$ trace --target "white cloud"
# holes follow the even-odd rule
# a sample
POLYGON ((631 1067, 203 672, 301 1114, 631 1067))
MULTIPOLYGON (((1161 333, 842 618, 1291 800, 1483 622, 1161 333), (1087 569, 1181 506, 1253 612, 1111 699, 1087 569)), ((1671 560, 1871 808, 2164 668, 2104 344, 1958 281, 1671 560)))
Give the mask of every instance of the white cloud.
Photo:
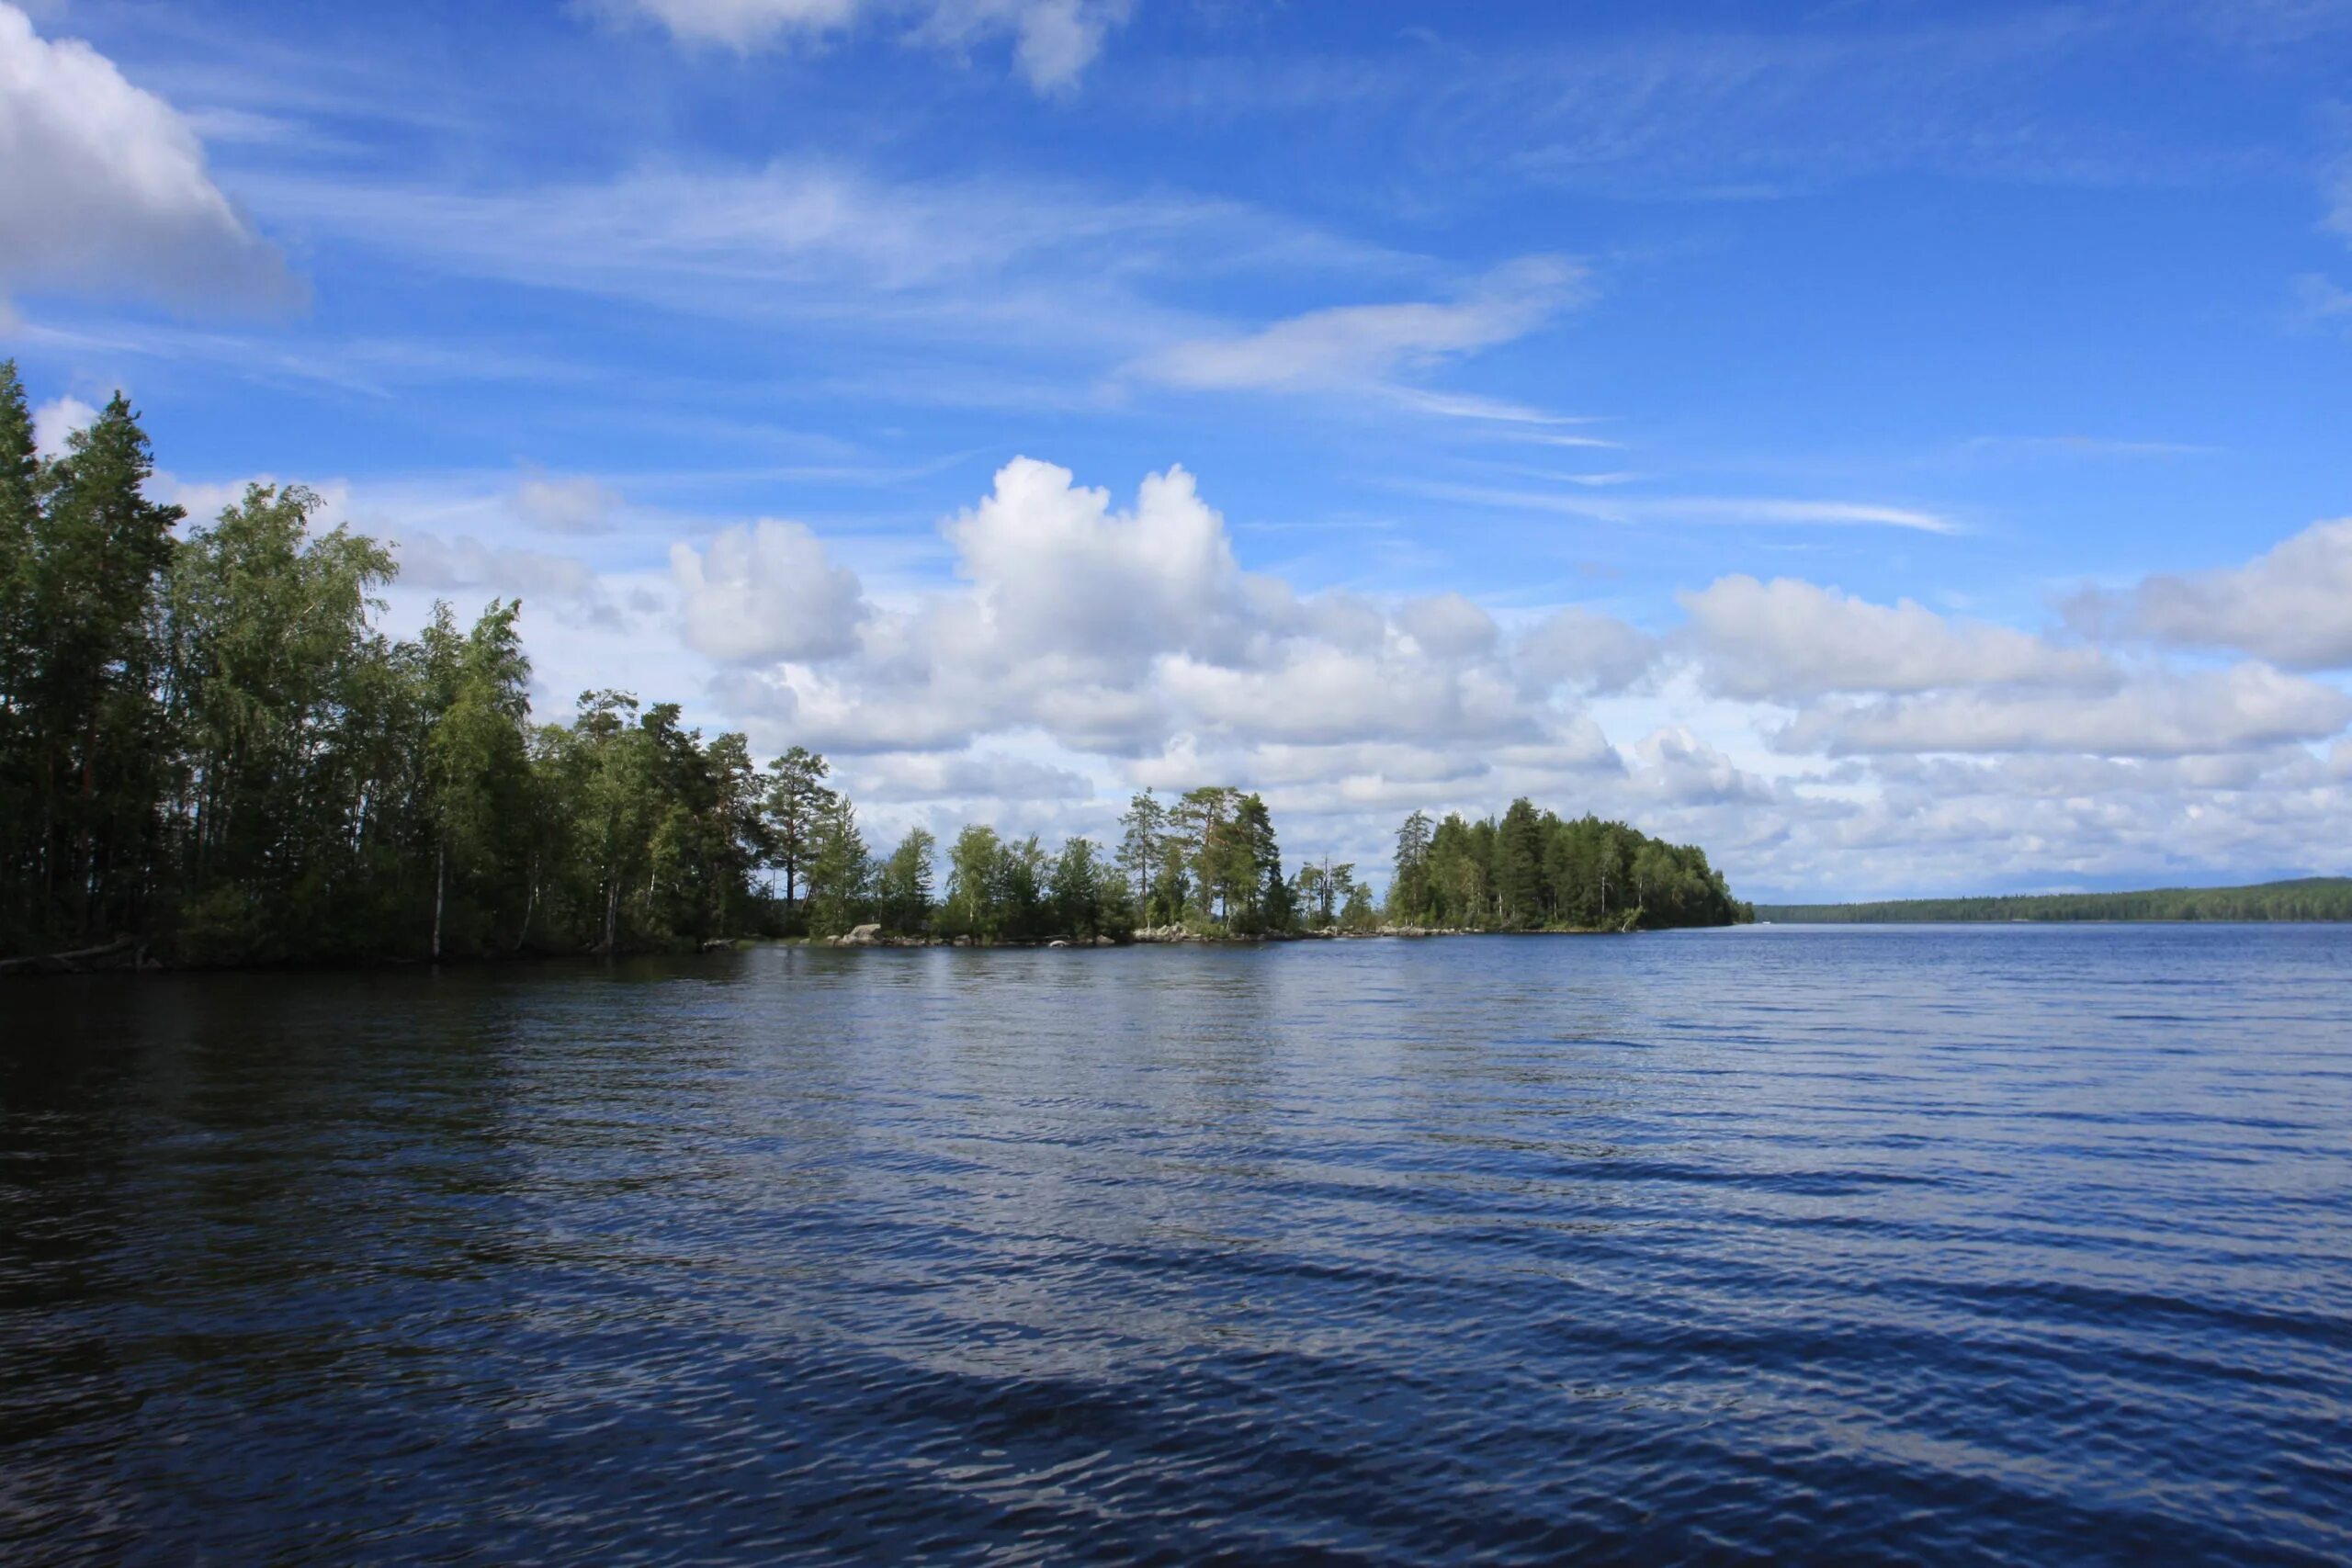
POLYGON ((683 43, 722 46, 744 52, 770 45, 790 35, 820 33, 846 26, 865 7, 865 0, 619 0, 605 9, 637 14, 659 23, 683 43))
POLYGON ((1069 90, 1099 54, 1109 32, 1125 21, 1131 8, 1130 0, 938 0, 922 36, 959 51, 982 39, 1007 33, 1013 39, 1015 63, 1033 88, 1046 93, 1069 90))
POLYGON ((853 769, 858 799, 886 802, 984 799, 991 802, 1081 800, 1093 798, 1096 785, 1086 775, 1072 769, 995 751, 975 751, 957 753, 900 753, 877 755, 859 761, 853 769))
POLYGON ((390 537, 398 564, 400 586, 439 592, 477 592, 548 603, 617 630, 624 622, 596 571, 574 558, 497 545, 469 536, 447 536, 420 528, 401 528, 390 537))
POLYGON ((1371 656, 1305 641, 1287 647, 1277 660, 1260 668, 1237 668, 1178 656, 1163 665, 1160 681, 1197 728, 1250 741, 1272 740, 1296 744, 1330 744, 1369 740, 1467 746, 1542 739, 1546 730, 1541 713, 1498 668, 1456 666, 1398 643, 1371 656))
POLYGON ((1070 88, 1098 54, 1109 32, 1126 18, 1129 0, 600 0, 599 8, 614 16, 639 16, 663 26, 681 44, 725 47, 741 53, 843 31, 871 17, 909 26, 909 39, 959 51, 999 38, 1011 39, 1016 64, 1031 86, 1043 93, 1070 88))
POLYGON ((32 413, 33 435, 36 448, 42 457, 53 459, 63 455, 68 436, 74 432, 86 428, 97 416, 98 411, 87 403, 68 394, 39 405, 32 413))
POLYGON ((41 39, 23 9, 0 2, 0 290, 58 289, 81 293, 124 292, 176 304, 279 304, 298 295, 277 251, 253 230, 212 180, 196 134, 168 103, 126 81, 113 63, 79 40, 41 39))
POLYGON ((1601 694, 1622 692, 1648 673, 1661 651, 1657 640, 1621 621, 1580 607, 1569 606, 1551 613, 1518 638, 1513 661, 1525 678, 1544 688, 1567 687, 1601 694))
POLYGON ((1487 654, 1496 647, 1499 631, 1493 617, 1485 610, 1456 592, 1412 599, 1398 607, 1395 617, 1399 627, 1412 638, 1419 650, 1439 659, 1468 658, 1487 654))
POLYGON ((2253 663, 2219 671, 2139 677, 2109 694, 2093 695, 1947 692, 1865 702, 1832 701, 1804 710, 1775 739, 1783 750, 1843 756, 1893 753, 2065 752, 2111 757, 2154 758, 2220 752, 2330 738, 2352 723, 2352 698, 2335 689, 2253 663))
POLYGON ((1224 522, 1181 468, 1146 478, 1130 510, 1055 465, 1021 457, 1001 468, 988 497, 941 525, 965 587, 875 613, 855 629, 855 650, 824 662, 814 649, 756 646, 750 637, 698 635, 723 657, 770 662, 761 684, 789 693, 793 723, 841 750, 937 751, 1024 729, 1077 752, 1137 758, 1161 754, 1182 736, 1223 754, 1266 747, 1555 748, 1584 766, 1594 750, 1575 713, 1515 671, 1491 614, 1460 595, 1426 596, 1388 609, 1343 592, 1301 597, 1285 581, 1241 570, 1224 522))
POLYGON ((997 648, 1022 654, 1057 653, 1123 658, 1225 641, 1238 629, 1248 596, 1220 515, 1201 502, 1193 478, 1179 467, 1145 479, 1133 513, 1113 513, 1107 491, 1078 487, 1068 469, 1021 457, 998 472, 991 495, 944 525, 997 648))
POLYGON ((585 535, 608 532, 623 501, 617 492, 593 478, 536 475, 519 484, 514 496, 515 510, 535 527, 550 533, 585 535))
POLYGON ((2000 685, 2087 688, 2114 685, 2120 677, 2107 659, 2094 650, 2062 648, 2023 632, 1990 624, 1952 621, 1906 599, 1888 607, 1799 580, 1777 579, 1769 583, 1739 574, 1677 597, 1690 619, 1686 639, 1701 655, 1714 690, 1748 699, 1796 700, 1835 693, 1919 693, 1946 688, 2000 685))
MULTIPOLYGON (((1604 499, 1580 493, 1434 483, 1408 487, 1432 499, 1510 510, 1549 513, 1615 524, 1691 524, 1730 525, 1884 526, 1944 535, 1962 533, 1962 525, 1940 514, 1913 507, 1836 500, 1725 496, 1614 497, 1604 499)), ((1582 479, 1571 478, 1567 482, 1590 489, 1582 479)))
POLYGON ((1410 265, 1405 259, 1238 203, 1027 181, 986 172, 931 180, 884 180, 831 161, 782 158, 758 169, 650 163, 603 180, 483 186, 333 180, 290 173, 248 175, 243 187, 273 221, 451 276, 484 277, 738 323, 793 323, 820 343, 850 336, 870 355, 878 344, 903 346, 911 361, 873 372, 893 397, 1067 405, 1098 397, 1090 383, 1107 368, 1203 330, 1193 310, 1158 304, 1142 287, 1158 278, 1261 271, 1281 276, 1385 274, 1410 265))
POLYGON ((2318 670, 2352 667, 2352 517, 2315 524, 2242 567, 2190 574, 2151 576, 2125 592, 2086 592, 2067 604, 2069 618, 2094 635, 2135 637, 2172 647, 2234 649, 2290 668, 2318 670))
MULTIPOLYGON (((1243 335, 1196 339, 1159 351, 1129 367, 1140 378, 1191 389, 1363 389, 1377 387, 1393 377, 1425 370, 1449 359, 1524 337, 1586 296, 1585 269, 1560 257, 1534 255, 1497 269, 1454 301, 1345 306, 1312 310, 1243 335)), ((1543 418, 1527 410, 1497 413, 1496 407, 1454 398, 1437 403, 1436 412, 1518 419, 1543 418)))
POLYGON ((683 595, 684 631, 689 646, 723 664, 829 658, 850 651, 868 610, 856 575, 832 563, 824 547, 804 525, 763 519, 719 532, 705 555, 682 541, 673 546, 670 563, 683 595))
POLYGON ((1742 769, 1728 756, 1685 728, 1678 726, 1655 731, 1632 748, 1635 764, 1628 780, 1634 790, 1647 798, 1681 805, 1728 805, 1767 803, 1775 797, 1769 782, 1742 769))

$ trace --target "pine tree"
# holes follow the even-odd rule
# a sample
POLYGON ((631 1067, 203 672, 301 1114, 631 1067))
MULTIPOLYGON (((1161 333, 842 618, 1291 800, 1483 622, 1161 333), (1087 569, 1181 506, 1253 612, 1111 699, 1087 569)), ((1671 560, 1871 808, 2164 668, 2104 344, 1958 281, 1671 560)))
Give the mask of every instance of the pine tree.
POLYGON ((785 874, 785 918, 788 931, 795 928, 799 880, 811 860, 820 827, 837 804, 836 793, 823 784, 831 770, 824 757, 796 745, 772 761, 766 806, 768 828, 776 866, 785 874))

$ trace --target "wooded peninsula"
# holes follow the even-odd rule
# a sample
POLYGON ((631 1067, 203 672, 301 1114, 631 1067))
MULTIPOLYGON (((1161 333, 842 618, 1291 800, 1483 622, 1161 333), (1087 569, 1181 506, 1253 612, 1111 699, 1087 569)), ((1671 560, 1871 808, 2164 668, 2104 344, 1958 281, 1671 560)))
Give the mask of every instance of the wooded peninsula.
POLYGON ((1778 923, 1927 923, 2145 921, 2352 921, 2352 877, 2313 877, 2228 887, 1895 900, 1849 904, 1756 906, 1756 919, 1778 923))
POLYGON ((1111 847, 1077 836, 1055 848, 972 824, 944 849, 920 827, 877 855, 822 756, 797 746, 761 767, 741 733, 705 738, 670 704, 608 690, 583 694, 568 723, 533 723, 517 601, 493 601, 468 628, 442 603, 414 639, 390 639, 375 624, 397 564, 388 547, 342 527, 313 529, 321 501, 303 487, 255 485, 210 522, 186 528, 181 508, 150 501, 151 444, 119 393, 52 461, 40 457, 16 366, 0 362, 0 959, 24 969, 93 960, 211 964, 334 963, 684 949, 732 939, 832 936, 869 925, 897 937, 981 942, 1129 941, 1139 932, 1236 939, 1388 930, 1567 931, 1725 924, 1747 917, 1701 849, 1657 841, 1620 822, 1563 818, 1519 799, 1496 819, 1407 818, 1382 904, 1352 864, 1284 866, 1264 800, 1227 785, 1134 797, 1111 847))

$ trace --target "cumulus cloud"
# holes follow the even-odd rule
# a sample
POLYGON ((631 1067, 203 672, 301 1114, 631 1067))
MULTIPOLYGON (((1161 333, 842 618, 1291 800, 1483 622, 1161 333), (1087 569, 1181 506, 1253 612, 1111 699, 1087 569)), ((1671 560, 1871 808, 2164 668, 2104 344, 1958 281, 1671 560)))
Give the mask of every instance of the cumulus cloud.
POLYGON ((2244 566, 2192 574, 2151 576, 2125 592, 2087 592, 2072 600, 2066 609, 2071 621, 2094 635, 2141 638, 2170 647, 2233 649, 2293 669, 2322 670, 2352 667, 2352 517, 2313 525, 2244 566))
POLYGON ((112 62, 79 40, 42 39, 22 8, 0 2, 0 292, 28 289, 126 292, 175 304, 277 305, 298 295, 277 252, 257 234, 212 180, 198 136, 168 103, 126 81, 112 62))
POLYGON ((1396 616, 1398 626, 1411 637, 1419 649, 1438 658, 1466 658, 1491 652, 1498 638, 1498 629, 1491 615, 1457 592, 1413 599, 1398 607, 1396 616))
POLYGON ((1513 659, 1523 678, 1543 688, 1566 687, 1599 694, 1623 692, 1649 672, 1660 657, 1659 640, 1617 619, 1572 605, 1549 614, 1519 638, 1513 659))
POLYGON ((1769 782, 1740 768, 1730 757, 1684 727, 1675 726, 1656 731, 1634 745, 1629 782, 1642 796, 1679 805, 1732 805, 1770 802, 1775 795, 1769 782))
POLYGON ((1781 750, 1838 756, 1891 753, 2075 752, 2102 756, 2152 758, 2226 751, 2332 737, 2352 723, 2352 698, 2335 689, 2256 664, 2243 664, 2222 671, 2143 676, 2101 695, 1940 691, 1918 697, 1827 702, 1801 712, 1775 739, 1781 750))
POLYGON ((1907 599, 1884 606, 1803 581, 1733 576, 1677 597, 1689 618, 1688 641, 1700 653, 1713 689, 1733 697, 1790 701, 1838 693, 1901 694, 1985 685, 2076 688, 2113 686, 2120 678, 2109 660, 2093 649, 2062 648, 2030 634, 1990 624, 1953 621, 1907 599))
POLYGON ((958 51, 998 39, 1011 39, 1016 65, 1028 84, 1042 93, 1070 88, 1099 53, 1109 32, 1126 18, 1129 0, 602 0, 599 8, 613 16, 639 16, 662 26, 682 44, 723 47, 742 53, 840 32, 872 18, 900 28, 908 39, 958 51))
POLYGON ((1488 275, 1453 301, 1340 306, 1313 310, 1241 335, 1196 339, 1172 345, 1131 366, 1131 373, 1146 380, 1197 390, 1369 389, 1403 375, 1525 336, 1586 296, 1587 275, 1582 267, 1557 256, 1535 256, 1516 261, 1488 275))
POLYGON ((74 432, 85 428, 97 418, 98 411, 85 401, 68 394, 40 404, 33 411, 32 421, 35 446, 42 457, 53 459, 64 454, 68 437, 74 432))
MULTIPOLYGON (((1334 772, 1361 761, 1365 746, 1498 752, 1515 747, 1533 765, 1588 767, 1607 746, 1574 709, 1521 676, 1490 613, 1459 594, 1428 595, 1386 607, 1348 593, 1301 595, 1283 581, 1240 569, 1225 522, 1182 468, 1147 477, 1125 509, 1063 468, 1024 457, 1005 464, 984 500, 942 523, 963 587, 874 611, 820 649, 783 646, 703 626, 704 647, 736 662, 765 661, 761 686, 788 692, 795 733, 849 751, 944 752, 989 736, 1031 731, 1075 752, 1129 759, 1222 755, 1245 775, 1244 752, 1283 747, 1294 769, 1320 750, 1334 772)), ((701 615, 725 627, 772 623, 729 602, 701 615)), ((705 567, 687 551, 681 558, 692 629, 705 567)))
POLYGON ((497 545, 469 536, 447 536, 424 529, 401 528, 391 539, 401 585, 441 592, 486 591, 496 595, 547 602, 598 624, 617 629, 623 620, 597 573, 582 561, 570 557, 497 545))
POLYGON ((825 547, 806 526, 797 523, 763 519, 718 533, 705 554, 682 542, 673 546, 670 565, 683 594, 684 630, 688 646, 722 663, 825 659, 849 652, 855 645, 858 626, 869 612, 855 573, 833 564, 825 547))
POLYGON ((1245 739, 1329 744, 1363 740, 1411 740, 1429 745, 1474 745, 1539 739, 1544 731, 1542 717, 1500 670, 1480 667, 1460 668, 1400 642, 1371 656, 1304 641, 1287 648, 1277 660, 1261 668, 1236 668, 1180 657, 1167 661, 1160 673, 1164 687, 1200 728, 1245 739))
POLYGON ((1014 656, 1057 654, 1130 666, 1135 660, 1175 649, 1220 649, 1249 635, 1252 590, 1236 562, 1221 515, 1201 501, 1193 478, 1179 466, 1144 480, 1133 513, 1114 513, 1107 490, 1077 487, 1070 470, 1021 457, 998 472, 990 496, 944 525, 991 646, 1014 656))

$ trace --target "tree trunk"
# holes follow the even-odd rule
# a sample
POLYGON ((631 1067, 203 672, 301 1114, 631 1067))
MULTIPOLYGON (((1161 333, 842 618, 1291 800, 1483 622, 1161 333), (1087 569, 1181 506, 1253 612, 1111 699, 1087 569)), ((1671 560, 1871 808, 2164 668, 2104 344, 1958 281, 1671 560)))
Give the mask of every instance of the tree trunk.
POLYGON ((536 856, 531 864, 526 908, 522 920, 514 951, 519 953, 526 943, 531 920, 535 912, 538 887, 536 856))
POLYGON ((446 886, 446 838, 436 843, 436 876, 431 948, 431 957, 435 963, 441 958, 443 913, 446 886))
POLYGON ((616 935, 616 924, 619 885, 617 877, 610 877, 607 882, 604 939, 601 951, 608 954, 614 951, 616 935))
POLYGON ((91 818, 96 796, 95 757, 96 721, 94 712, 85 729, 81 784, 81 817, 77 862, 77 888, 80 906, 80 927, 85 934, 89 930, 94 879, 93 827, 91 818))

